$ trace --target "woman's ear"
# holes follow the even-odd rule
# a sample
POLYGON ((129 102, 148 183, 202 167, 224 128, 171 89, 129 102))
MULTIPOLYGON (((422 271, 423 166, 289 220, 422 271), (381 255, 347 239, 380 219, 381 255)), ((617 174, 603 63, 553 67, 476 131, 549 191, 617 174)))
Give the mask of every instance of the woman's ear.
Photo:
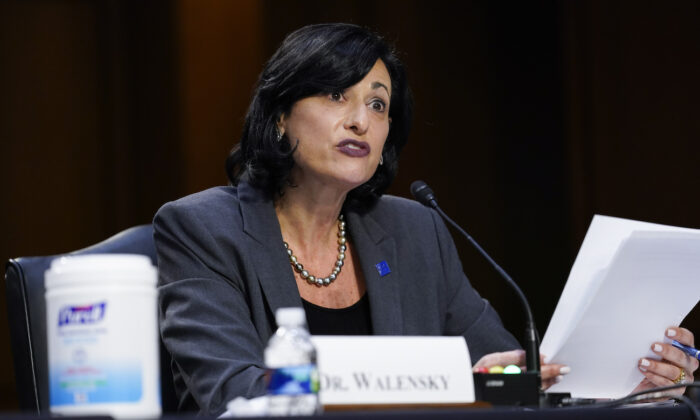
POLYGON ((277 122, 277 129, 281 136, 283 136, 285 132, 286 128, 285 119, 285 114, 283 113, 278 117, 277 122))

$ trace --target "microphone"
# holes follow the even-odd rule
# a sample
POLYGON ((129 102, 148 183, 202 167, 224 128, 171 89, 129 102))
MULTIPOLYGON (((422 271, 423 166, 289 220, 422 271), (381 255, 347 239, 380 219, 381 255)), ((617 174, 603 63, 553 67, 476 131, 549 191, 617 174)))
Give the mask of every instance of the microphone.
POLYGON ((421 203, 436 210, 440 216, 461 233, 479 252, 506 281, 515 291, 520 300, 527 317, 525 342, 526 362, 527 372, 536 373, 539 382, 540 369, 539 338, 530 306, 523 292, 515 282, 486 252, 472 237, 443 212, 443 210, 438 206, 436 198, 431 188, 424 181, 418 180, 411 184, 410 190, 415 199, 421 203))
POLYGON ((410 187, 410 191, 414 198, 422 204, 435 209, 439 209, 436 199, 432 190, 425 182, 421 180, 417 180, 412 183, 410 187))

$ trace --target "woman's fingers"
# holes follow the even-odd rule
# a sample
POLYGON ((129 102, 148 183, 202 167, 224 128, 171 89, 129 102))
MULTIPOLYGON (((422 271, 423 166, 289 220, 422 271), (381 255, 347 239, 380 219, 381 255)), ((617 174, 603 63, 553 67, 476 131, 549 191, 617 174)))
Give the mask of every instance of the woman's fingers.
MULTIPOLYGON (((648 380, 658 386, 664 386, 673 384, 677 381, 682 380, 690 382, 694 380, 693 374, 698 368, 699 363, 697 359, 689 356, 679 349, 675 348, 671 344, 658 342, 651 345, 651 349, 654 353, 660 356, 661 360, 654 360, 646 358, 640 359, 638 366, 648 380)), ((666 330, 666 336, 679 342, 690 346, 694 346, 694 334, 685 328, 675 327, 671 327, 666 330)))
MULTIPOLYGON (((699 368, 700 364, 697 358, 689 356, 680 350, 664 343, 663 348, 664 351, 670 347, 674 352, 668 352, 668 356, 663 354, 664 358, 683 367, 692 378, 694 372, 699 368)), ((685 328, 677 327, 671 327, 666 330, 666 336, 669 338, 677 341, 688 346, 695 347, 694 340, 694 336, 692 332, 685 328)))
MULTIPOLYGON (((647 358, 640 359, 638 365, 639 370, 644 374, 645 378, 635 390, 641 391, 656 387, 672 385, 682 380, 686 382, 694 382, 694 373, 698 368, 698 360, 685 354, 683 351, 672 346, 670 343, 652 343, 651 350, 661 358, 661 360, 655 360, 647 358)), ((669 327, 666 331, 665 335, 670 339, 675 340, 683 344, 694 347, 694 334, 685 328, 677 327, 669 327)), ((680 394, 684 392, 685 388, 679 388, 669 392, 680 394)))
POLYGON ((542 389, 545 390, 551 386, 561 381, 565 377, 563 376, 567 374, 571 371, 569 366, 562 365, 558 364, 545 364, 541 366, 541 377, 542 389))
MULTIPOLYGON (((667 376, 660 375, 654 372, 648 370, 646 371, 642 371, 646 379, 650 384, 645 388, 654 387, 660 387, 667 386, 675 384, 673 380, 669 380, 667 376)), ((681 388, 676 390, 671 391, 672 393, 683 394, 686 388, 681 388)), ((678 375, 681 369, 674 367, 678 375)))
POLYGON ((564 365, 560 364, 547 364, 543 362, 546 357, 547 356, 540 354, 541 364, 541 372, 542 388, 546 389, 550 386, 561 381, 564 375, 568 374, 571 370, 569 366, 564 365))
POLYGON ((568 366, 557 364, 545 364, 541 366, 541 377, 543 382, 554 378, 568 374, 570 372, 570 368, 568 366))
POLYGON ((522 365, 525 361, 525 352, 522 350, 512 350, 512 351, 493 353, 483 356, 474 366, 474 370, 480 367, 485 367, 489 368, 493 366, 505 366, 513 364, 516 365, 522 365))
POLYGON ((563 378, 563 375, 559 375, 552 378, 542 380, 542 386, 541 386, 543 390, 547 390, 549 388, 553 385, 560 382, 563 378))
MULTIPOLYGON (((675 365, 673 370, 677 373, 680 371, 675 369, 684 369, 692 378, 692 374, 698 367, 698 360, 685 354, 683 351, 674 347, 670 344, 664 343, 654 343, 651 347, 652 351, 660 356, 664 362, 666 362, 675 365)), ((679 376, 670 377, 668 378, 673 380, 679 376)), ((659 373, 663 375, 663 372, 659 373)))
POLYGON ((640 371, 651 381, 658 386, 663 386, 672 385, 676 379, 681 377, 681 367, 665 362, 644 358, 639 361, 638 367, 640 371))
POLYGON ((666 331, 666 336, 670 339, 675 340, 683 344, 693 347, 695 346, 694 341, 694 336, 692 332, 685 328, 677 327, 669 327, 666 331))

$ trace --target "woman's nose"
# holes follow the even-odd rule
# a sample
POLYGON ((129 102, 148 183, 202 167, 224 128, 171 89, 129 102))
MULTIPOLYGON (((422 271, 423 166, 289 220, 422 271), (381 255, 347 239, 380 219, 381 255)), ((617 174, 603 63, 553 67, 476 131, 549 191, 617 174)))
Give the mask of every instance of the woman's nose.
POLYGON ((367 130, 369 121, 368 116, 368 110, 364 104, 359 104, 349 108, 346 117, 344 125, 345 128, 353 131, 358 134, 364 134, 367 130))

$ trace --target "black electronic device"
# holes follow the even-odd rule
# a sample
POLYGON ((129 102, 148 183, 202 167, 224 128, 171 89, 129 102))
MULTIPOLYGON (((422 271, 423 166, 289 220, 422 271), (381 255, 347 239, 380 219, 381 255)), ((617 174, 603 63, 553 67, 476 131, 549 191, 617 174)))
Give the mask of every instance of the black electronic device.
POLYGON ((518 374, 505 374, 477 373, 473 374, 475 397, 477 401, 487 401, 493 405, 520 406, 540 406, 543 394, 540 390, 540 377, 539 372, 525 372, 518 374))

